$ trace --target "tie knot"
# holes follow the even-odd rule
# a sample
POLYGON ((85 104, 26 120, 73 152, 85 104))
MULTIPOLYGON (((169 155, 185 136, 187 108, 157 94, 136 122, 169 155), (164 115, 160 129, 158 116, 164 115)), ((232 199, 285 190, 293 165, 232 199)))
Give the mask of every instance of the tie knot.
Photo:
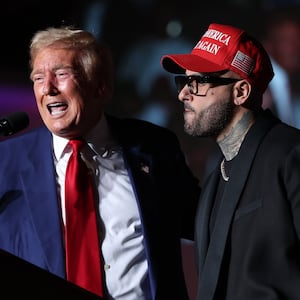
POLYGON ((83 148, 85 144, 85 141, 81 139, 75 139, 77 140, 73 139, 75 140, 69 140, 69 146, 70 144, 74 152, 76 151, 76 152, 83 148))

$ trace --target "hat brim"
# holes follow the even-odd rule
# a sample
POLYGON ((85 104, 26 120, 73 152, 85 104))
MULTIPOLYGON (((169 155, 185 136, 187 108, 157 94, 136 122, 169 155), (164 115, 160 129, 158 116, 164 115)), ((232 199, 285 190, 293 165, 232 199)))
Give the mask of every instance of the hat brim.
POLYGON ((181 74, 185 73, 186 70, 190 70, 195 72, 204 73, 210 73, 217 72, 225 70, 224 66, 221 66, 208 61, 196 55, 190 54, 176 54, 172 55, 164 55, 161 60, 161 64, 164 69, 170 73, 181 74))

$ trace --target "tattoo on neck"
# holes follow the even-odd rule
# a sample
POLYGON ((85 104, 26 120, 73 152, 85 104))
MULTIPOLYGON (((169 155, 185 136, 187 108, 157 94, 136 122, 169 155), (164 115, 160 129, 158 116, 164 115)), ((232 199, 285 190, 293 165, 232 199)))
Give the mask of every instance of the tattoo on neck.
POLYGON ((238 153, 238 152, 246 134, 252 125, 254 121, 254 116, 253 112, 250 111, 246 111, 242 116, 238 122, 232 127, 228 135, 224 137, 224 139, 218 142, 224 156, 225 156, 226 160, 230 160, 234 158, 238 153))

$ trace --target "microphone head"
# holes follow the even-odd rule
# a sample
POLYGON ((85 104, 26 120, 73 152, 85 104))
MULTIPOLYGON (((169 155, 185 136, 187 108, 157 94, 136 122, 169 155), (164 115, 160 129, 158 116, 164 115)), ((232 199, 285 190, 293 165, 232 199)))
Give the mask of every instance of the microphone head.
POLYGON ((28 115, 24 112, 15 112, 5 117, 0 120, 0 133, 5 136, 8 136, 16 133, 26 128, 29 124, 29 119, 28 115))

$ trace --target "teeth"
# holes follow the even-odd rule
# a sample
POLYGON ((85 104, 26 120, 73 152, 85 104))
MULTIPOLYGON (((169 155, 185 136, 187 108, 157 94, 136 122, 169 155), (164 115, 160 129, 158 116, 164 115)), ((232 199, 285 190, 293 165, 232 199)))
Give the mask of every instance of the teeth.
POLYGON ((66 104, 62 103, 51 103, 53 104, 48 104, 47 107, 51 115, 58 115, 62 113, 66 110, 67 106, 66 104))
POLYGON ((51 115, 55 116, 63 113, 63 111, 51 111, 51 115))
POLYGON ((64 105, 63 103, 51 103, 53 104, 48 104, 48 107, 56 107, 64 105))

